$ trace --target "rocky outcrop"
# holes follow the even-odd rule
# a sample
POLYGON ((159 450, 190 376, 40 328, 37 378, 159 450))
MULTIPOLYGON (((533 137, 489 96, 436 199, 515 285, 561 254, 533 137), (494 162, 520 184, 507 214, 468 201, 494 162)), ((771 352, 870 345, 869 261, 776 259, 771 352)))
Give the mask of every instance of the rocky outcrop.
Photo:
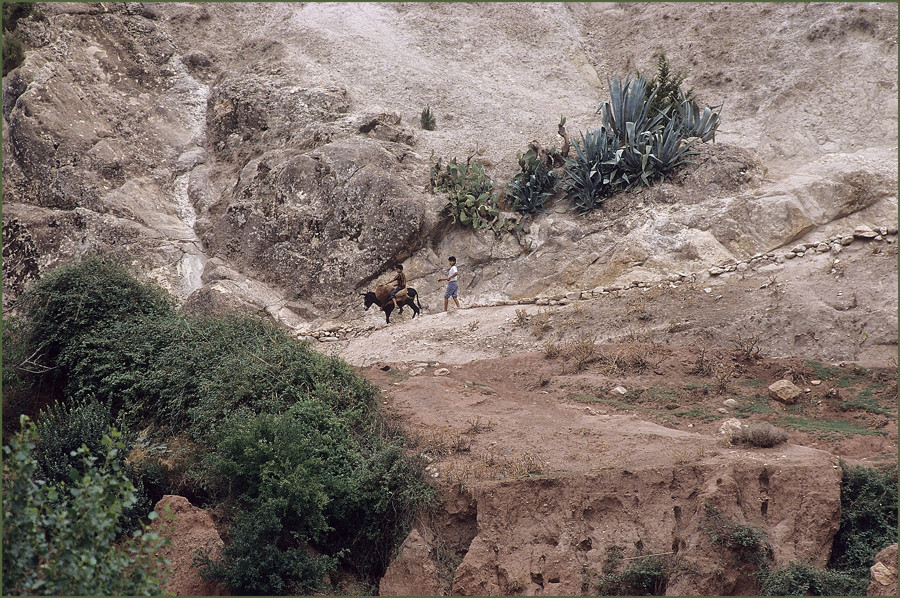
POLYGON ((867 590, 867 595, 874 596, 897 596, 898 588, 898 544, 895 543, 880 551, 876 556, 876 562, 871 568, 871 582, 867 590))
MULTIPOLYGON (((452 595, 581 595, 594 590, 590 580, 601 572, 612 548, 626 556, 664 554, 682 564, 668 580, 667 595, 734 595, 752 591, 755 569, 736 553, 715 541, 710 511, 737 525, 751 526, 766 535, 777 564, 801 560, 823 568, 830 557, 831 543, 839 525, 841 471, 828 453, 792 446, 750 453, 734 450, 716 460, 704 459, 671 468, 613 470, 585 475, 480 484, 472 493, 477 529, 463 550, 464 558, 456 569, 452 586, 452 595)), ((390 566, 382 587, 396 593, 431 587, 434 577, 432 550, 417 531, 399 560, 390 566)), ((434 531, 439 534, 445 525, 438 523, 434 531)))
POLYGON ((203 510, 194 506, 183 496, 166 495, 153 507, 159 516, 151 525, 151 530, 168 539, 168 543, 160 550, 160 554, 171 563, 166 568, 167 580, 163 590, 172 595, 179 596, 215 596, 228 595, 227 590, 217 581, 203 578, 193 561, 198 554, 204 554, 214 561, 220 557, 223 543, 209 514, 203 510))

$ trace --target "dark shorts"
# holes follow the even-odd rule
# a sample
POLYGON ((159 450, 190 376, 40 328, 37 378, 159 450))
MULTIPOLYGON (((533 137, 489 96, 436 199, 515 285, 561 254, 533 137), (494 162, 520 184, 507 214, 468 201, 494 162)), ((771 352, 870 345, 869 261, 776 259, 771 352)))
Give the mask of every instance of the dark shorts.
POLYGON ((458 296, 458 281, 450 281, 447 286, 445 294, 445 299, 449 299, 449 298, 458 296))
POLYGON ((406 287, 401 287, 403 288, 396 288, 392 290, 389 296, 389 298, 393 299, 397 293, 404 289, 406 287))

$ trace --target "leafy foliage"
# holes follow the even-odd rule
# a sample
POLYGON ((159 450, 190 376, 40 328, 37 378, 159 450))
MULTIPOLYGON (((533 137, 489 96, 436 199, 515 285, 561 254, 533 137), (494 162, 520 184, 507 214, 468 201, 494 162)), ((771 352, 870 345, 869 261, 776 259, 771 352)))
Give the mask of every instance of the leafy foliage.
POLYGON ((858 596, 865 595, 869 581, 867 576, 863 579, 855 578, 847 573, 831 570, 818 570, 804 563, 791 563, 773 570, 764 570, 760 575, 760 595, 767 596, 858 596))
POLYGON ((755 527, 734 522, 729 520, 716 509, 707 503, 705 507, 705 519, 704 526, 712 541, 733 552, 740 561, 752 563, 761 569, 767 567, 772 560, 772 550, 767 541, 764 532, 755 527))
POLYGON ((557 181, 556 173, 543 162, 532 149, 524 154, 517 154, 520 171, 507 186, 513 209, 528 214, 543 213, 547 211, 544 206, 552 196, 554 187, 557 181))
POLYGON ((686 78, 686 74, 682 72, 673 72, 663 52, 657 56, 657 74, 649 81, 645 91, 645 99, 650 102, 650 114, 655 115, 662 114, 666 124, 675 116, 679 108, 685 101, 693 100, 693 90, 682 91, 681 85, 686 78), (651 93, 655 89, 655 94, 651 99, 651 93))
POLYGON ((74 469, 79 470, 84 462, 76 454, 77 449, 84 445, 92 455, 101 454, 104 439, 110 427, 111 419, 109 406, 94 400, 84 400, 65 404, 56 402, 49 408, 41 412, 36 421, 37 441, 34 453, 42 477, 55 485, 68 480, 70 470, 74 469))
POLYGON ((77 337, 104 323, 141 315, 161 315, 173 312, 174 300, 158 285, 140 282, 122 265, 99 258, 91 258, 81 263, 60 267, 48 273, 22 294, 17 303, 27 318, 29 328, 26 343, 28 347, 40 353, 42 364, 55 369, 60 352, 77 337))
POLYGON ((448 193, 448 202, 441 211, 451 217, 453 223, 471 227, 475 230, 491 228, 497 235, 506 224, 506 220, 502 219, 497 204, 497 197, 491 180, 485 175, 483 165, 479 160, 472 161, 470 155, 465 164, 458 164, 455 158, 443 166, 440 158, 430 170, 432 191, 444 191, 448 193))
POLYGON ((134 487, 122 473, 118 457, 124 447, 117 432, 113 430, 103 438, 101 456, 92 455, 84 445, 75 452, 82 465, 68 483, 54 484, 40 478, 34 452, 38 434, 35 425, 23 416, 21 430, 4 449, 3 556, 3 594, 8 595, 157 595, 161 593, 160 569, 165 563, 157 554, 164 542, 154 532, 136 531, 130 539, 116 539, 121 514, 135 502, 134 487))
POLYGON ((634 560, 626 567, 620 571, 610 572, 605 572, 597 585, 598 594, 604 596, 665 596, 668 580, 672 572, 673 566, 669 559, 664 556, 646 556, 634 560))
MULTIPOLYGON (((370 580, 379 578, 419 506, 431 499, 432 491, 423 481, 421 463, 411 461, 403 448, 405 439, 390 432, 381 417, 377 389, 337 358, 323 356, 273 324, 245 316, 219 318, 184 316, 171 309, 171 299, 101 261, 92 261, 49 274, 32 289, 28 330, 47 330, 56 337, 56 366, 65 384, 65 398, 42 415, 46 461, 60 476, 66 466, 66 449, 78 442, 94 446, 103 421, 111 418, 131 430, 148 429, 139 446, 159 446, 159 439, 175 433, 192 447, 191 463, 179 465, 181 483, 189 484, 188 493, 225 504, 227 544, 222 562, 207 562, 207 572, 227 582, 239 593, 307 593, 318 590, 325 574, 339 563, 370 580), (87 295, 80 302, 72 299, 79 288, 87 295), (72 324, 68 331, 58 330, 62 324, 72 324)), ((136 484, 159 494, 172 479, 157 459, 139 459, 125 465, 120 452, 115 468, 132 476, 136 484)), ((135 495, 127 506, 134 509, 135 495)))
POLYGON ((423 110, 420 116, 420 123, 422 128, 426 130, 432 131, 436 129, 436 120, 433 114, 430 109, 430 106, 426 106, 423 110))
POLYGON ((846 572, 864 580, 868 580, 869 568, 874 562, 876 554, 885 547, 897 541, 897 469, 879 470, 859 466, 853 467, 842 464, 841 507, 841 520, 839 529, 834 541, 829 567, 846 572))

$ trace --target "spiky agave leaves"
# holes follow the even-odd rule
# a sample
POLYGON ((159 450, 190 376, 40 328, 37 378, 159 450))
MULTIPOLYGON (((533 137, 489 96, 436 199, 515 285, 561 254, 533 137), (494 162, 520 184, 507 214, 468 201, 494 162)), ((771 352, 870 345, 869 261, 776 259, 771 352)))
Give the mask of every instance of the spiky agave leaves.
POLYGON ((564 186, 568 196, 574 199, 576 209, 583 213, 595 209, 610 195, 626 183, 622 176, 623 170, 620 164, 622 153, 618 148, 615 140, 604 126, 581 135, 580 144, 577 140, 574 145, 577 156, 573 159, 566 159, 565 173, 567 177, 564 186))
POLYGON ((695 152, 689 151, 696 139, 685 141, 685 134, 674 118, 667 125, 664 130, 656 132, 652 137, 650 157, 655 175, 661 179, 673 169, 688 162, 687 157, 695 152))
POLYGON ((710 140, 715 141, 715 133, 721 120, 719 114, 713 111, 723 106, 706 107, 701 111, 696 102, 687 98, 682 94, 682 101, 679 107, 677 115, 681 128, 683 138, 698 137, 704 143, 710 140))
POLYGON ((526 215, 546 212, 544 205, 552 197, 557 178, 556 174, 545 165, 538 157, 532 149, 525 154, 518 154, 518 159, 521 170, 507 186, 513 209, 526 215))
POLYGON ((648 82, 643 76, 638 76, 632 81, 629 74, 623 83, 617 76, 607 82, 610 93, 610 102, 603 102, 596 111, 602 113, 602 126, 614 136, 617 141, 624 144, 628 131, 628 124, 632 123, 635 133, 652 132, 660 127, 665 116, 663 112, 651 117, 649 113, 658 88, 647 94, 648 82))

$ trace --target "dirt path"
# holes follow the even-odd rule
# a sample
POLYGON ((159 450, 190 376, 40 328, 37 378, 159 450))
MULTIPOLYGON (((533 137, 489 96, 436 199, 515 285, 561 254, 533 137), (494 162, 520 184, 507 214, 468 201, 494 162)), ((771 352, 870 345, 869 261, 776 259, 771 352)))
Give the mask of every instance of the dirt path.
POLYGON ((897 461, 895 244, 856 241, 841 252, 838 261, 815 254, 699 282, 630 290, 556 306, 516 305, 464 308, 443 313, 438 299, 427 298, 428 309, 414 320, 406 312, 385 326, 382 313, 366 313, 370 329, 347 341, 317 345, 348 360, 384 390, 390 410, 414 433, 433 462, 432 474, 458 483, 515 476, 527 472, 585 472, 608 467, 647 467, 667 463, 746 452, 722 442, 719 429, 725 420, 768 421, 788 432, 788 444, 765 452, 775 459, 808 448, 825 450, 852 462, 876 464, 897 461), (769 398, 767 387, 778 379, 791 379, 805 391, 798 405, 784 405, 769 398))

